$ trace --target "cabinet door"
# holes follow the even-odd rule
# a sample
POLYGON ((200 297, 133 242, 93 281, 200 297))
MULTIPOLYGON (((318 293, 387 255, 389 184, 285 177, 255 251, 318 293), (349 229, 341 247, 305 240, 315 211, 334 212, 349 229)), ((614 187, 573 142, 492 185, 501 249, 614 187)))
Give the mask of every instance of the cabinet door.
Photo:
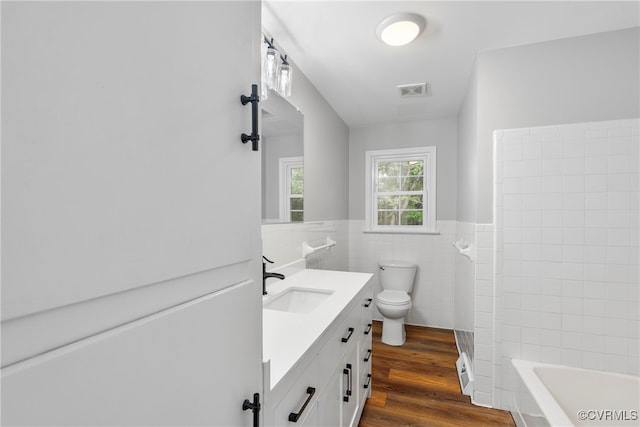
POLYGON ((320 425, 328 427, 351 426, 359 405, 357 353, 357 345, 350 345, 348 352, 342 359, 337 368, 331 376, 319 399, 318 404, 320 415, 320 425))
POLYGON ((319 417, 318 405, 316 401, 308 410, 307 408, 308 414, 306 417, 301 423, 297 424, 301 427, 315 427, 319 425, 318 417, 319 417))
POLYGON ((331 376, 329 381, 318 400, 319 424, 322 427, 337 427, 341 426, 342 420, 342 405, 344 393, 342 388, 343 382, 342 378, 343 374, 342 363, 331 376))
POLYGON ((357 420, 353 420, 358 411, 360 391, 358 367, 359 367, 358 358, 358 346, 354 343, 345 358, 343 374, 349 371, 349 373, 341 377, 343 382, 342 389, 349 396, 349 400, 343 399, 342 406, 342 420, 341 425, 344 427, 357 425, 357 420))
POLYGON ((239 101, 259 79, 260 2, 11 2, 2 4, 2 356, 3 372, 2 415, 7 424, 31 424, 38 413, 55 415, 58 424, 176 424, 251 425, 250 412, 241 412, 242 401, 261 389, 260 155, 239 141, 241 133, 251 131, 250 108, 239 101), (190 302, 220 292, 229 293, 228 305, 214 306, 205 316, 190 302), (179 307, 183 315, 155 318, 179 307), (225 373, 246 372, 232 381, 225 373))

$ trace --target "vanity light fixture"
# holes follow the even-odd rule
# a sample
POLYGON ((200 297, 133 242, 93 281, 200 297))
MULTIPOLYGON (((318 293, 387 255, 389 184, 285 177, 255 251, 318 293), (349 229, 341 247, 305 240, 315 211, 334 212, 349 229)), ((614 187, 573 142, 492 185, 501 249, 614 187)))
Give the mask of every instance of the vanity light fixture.
POLYGON ((266 100, 268 93, 268 89, 273 89, 283 97, 289 97, 291 94, 292 69, 287 59, 287 55, 282 55, 279 50, 275 47, 273 38, 269 39, 263 34, 263 40, 267 50, 263 49, 262 68, 262 81, 263 85, 262 96, 266 100))
POLYGON ((273 39, 270 42, 265 39, 267 46, 266 53, 263 60, 264 79, 267 87, 272 89, 275 87, 278 64, 278 58, 279 54, 275 48, 272 43, 273 39))
POLYGON ((419 14, 405 12, 392 15, 384 19, 376 28, 376 34, 379 39, 390 46, 401 46, 409 43, 415 39, 424 29, 426 25, 426 19, 419 14))
POLYGON ((282 58, 282 62, 279 69, 277 91, 281 96, 285 97, 289 97, 291 94, 291 78, 292 76, 291 67, 287 61, 287 54, 282 58))

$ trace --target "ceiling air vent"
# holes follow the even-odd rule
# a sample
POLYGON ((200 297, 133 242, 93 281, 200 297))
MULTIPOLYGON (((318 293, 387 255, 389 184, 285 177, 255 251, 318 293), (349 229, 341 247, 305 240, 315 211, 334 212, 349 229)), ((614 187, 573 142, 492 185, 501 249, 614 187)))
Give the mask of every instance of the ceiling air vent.
POLYGON ((416 84, 412 84, 402 85, 397 86, 399 91, 400 97, 412 97, 425 96, 427 93, 427 83, 420 83, 416 84))

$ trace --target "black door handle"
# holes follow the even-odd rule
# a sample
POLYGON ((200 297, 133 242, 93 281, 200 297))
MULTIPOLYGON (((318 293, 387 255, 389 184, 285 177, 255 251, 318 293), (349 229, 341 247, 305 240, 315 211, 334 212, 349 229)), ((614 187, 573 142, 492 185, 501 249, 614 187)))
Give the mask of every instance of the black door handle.
POLYGON ((372 326, 372 325, 373 324, 369 323, 367 328, 364 332, 365 335, 367 335, 371 332, 372 326))
POLYGON ((255 393, 253 396, 253 403, 247 399, 244 400, 242 408, 244 412, 245 410, 251 409, 253 413, 253 427, 259 427, 259 413, 261 406, 259 402, 259 393, 255 393))
POLYGON ((252 106, 252 131, 250 136, 244 133, 241 135, 241 139, 242 143, 247 143, 248 141, 252 141, 252 151, 258 151, 258 142, 260 138, 258 131, 258 113, 259 115, 258 106, 259 99, 258 92, 258 87, 255 83, 252 86, 252 91, 250 96, 241 95, 241 101, 242 105, 246 105, 247 103, 251 102, 252 106))
POLYGON ((372 354, 372 350, 368 348, 367 355, 363 360, 365 362, 369 362, 370 359, 372 354))
POLYGON ((369 307, 371 305, 372 301, 372 300, 373 299, 369 298, 365 301, 367 301, 364 305, 364 307, 369 307))
POLYGON ((288 420, 290 422, 297 422, 311 400, 317 390, 313 387, 307 387, 306 393, 309 394, 303 405, 300 410, 296 413, 291 412, 289 415, 288 420))

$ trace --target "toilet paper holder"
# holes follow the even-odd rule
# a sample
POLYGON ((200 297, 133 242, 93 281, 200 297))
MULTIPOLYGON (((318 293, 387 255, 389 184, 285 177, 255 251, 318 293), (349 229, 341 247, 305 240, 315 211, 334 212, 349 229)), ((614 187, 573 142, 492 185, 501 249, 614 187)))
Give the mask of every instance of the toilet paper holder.
POLYGON ((466 242, 463 238, 453 243, 453 246, 458 250, 460 254, 468 258, 474 262, 476 253, 475 246, 476 245, 466 242))

